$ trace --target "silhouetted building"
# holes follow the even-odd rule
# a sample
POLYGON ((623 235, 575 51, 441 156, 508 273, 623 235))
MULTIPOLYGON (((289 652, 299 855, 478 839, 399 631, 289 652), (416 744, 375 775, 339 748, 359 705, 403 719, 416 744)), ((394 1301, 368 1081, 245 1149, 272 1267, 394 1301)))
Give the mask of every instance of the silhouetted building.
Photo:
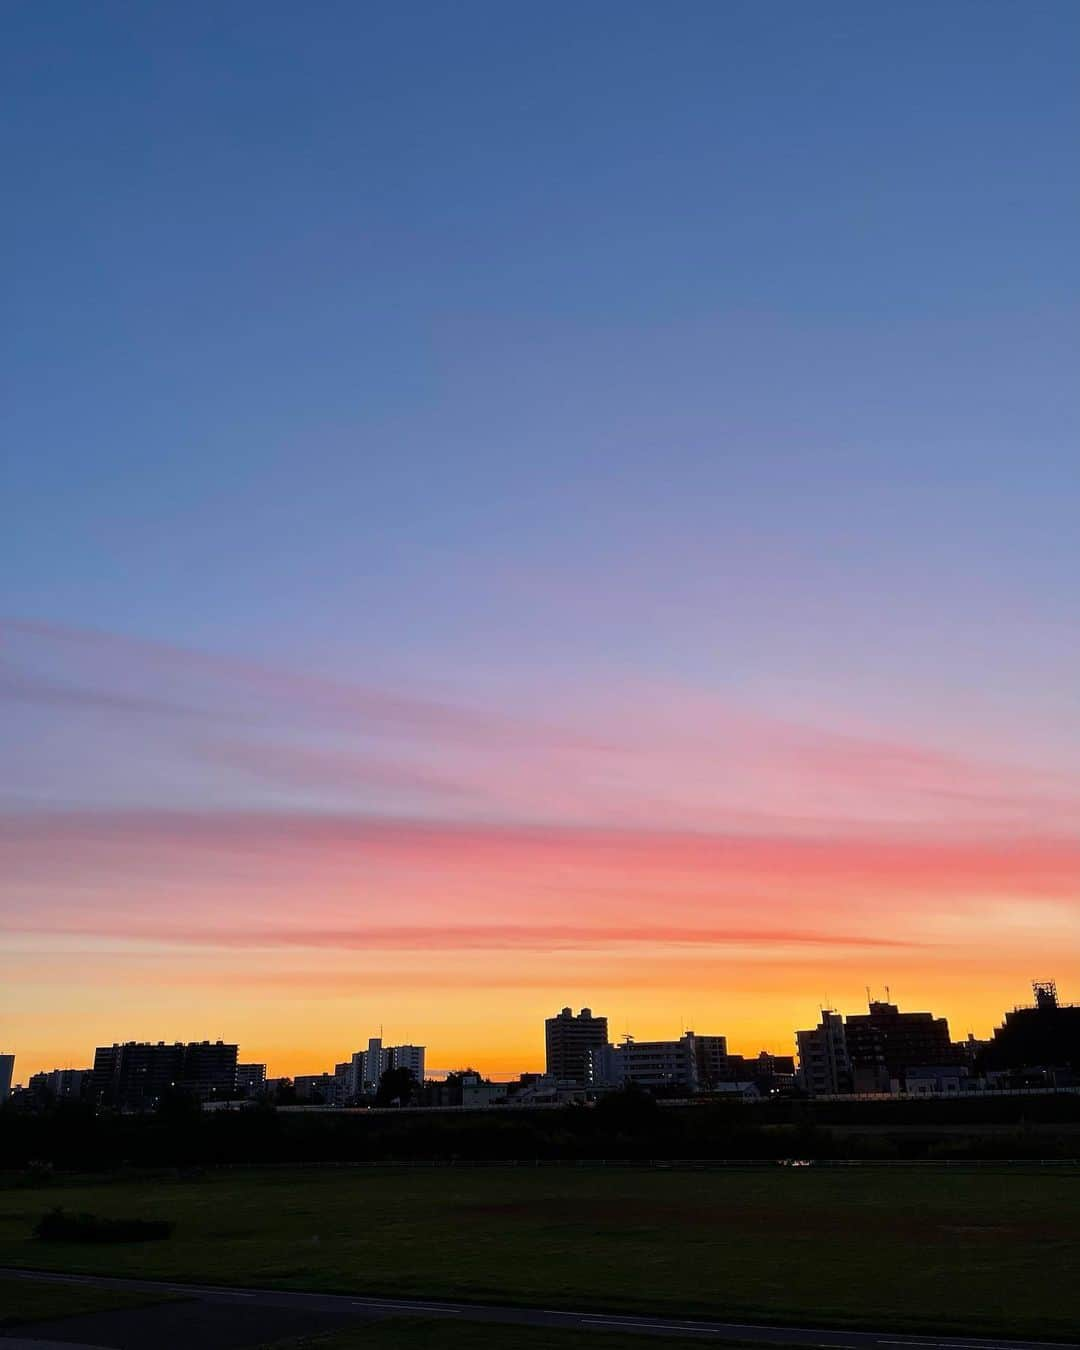
POLYGON ((870 1001, 868 1013, 848 1016, 845 1025, 847 1051, 851 1065, 854 1090, 858 1092, 889 1092, 894 1079, 903 1086, 908 1069, 919 1067, 959 1065, 963 1055, 951 1041, 947 1020, 926 1012, 901 1012, 898 1006, 887 1002, 870 1001))
POLYGON ((337 1071, 342 1080, 344 1097, 349 1100, 374 1095, 378 1090, 382 1074, 389 1070, 403 1068, 409 1069, 418 1083, 424 1083, 426 1047, 414 1045, 384 1046, 381 1037, 369 1038, 367 1051, 356 1051, 348 1062, 337 1066, 337 1071))
POLYGON ((236 1064, 235 1082, 236 1090, 246 1096, 251 1097, 259 1095, 266 1091, 267 1077, 267 1068, 265 1064, 247 1063, 242 1064, 236 1064))
POLYGON ((234 1044, 204 1041, 189 1043, 185 1046, 181 1084, 183 1090, 196 1096, 201 1100, 231 1096, 235 1087, 238 1047, 234 1044))
POLYGON ((692 1095, 727 1082, 728 1058, 725 1038, 721 1036, 699 1036, 689 1030, 677 1041, 636 1041, 628 1035, 620 1045, 605 1045, 588 1051, 586 1070, 587 1085, 595 1089, 624 1087, 631 1084, 654 1092, 692 1095))
POLYGON ((1041 1068, 1067 1068, 1080 1072, 1080 1005, 1063 1005, 1059 1003, 1055 983, 1051 982, 1034 982, 1035 1005, 1019 1007, 1008 1013, 979 1058, 980 1067, 993 1071, 1041 1068))
POLYGON ((507 1083, 507 1101, 514 1105, 545 1104, 556 1104, 561 1098, 557 1081, 547 1074, 532 1072, 522 1072, 517 1079, 507 1083))
POLYGON ((603 1049, 608 1043, 607 1018, 593 1016, 589 1008, 583 1008, 577 1018, 567 1006, 556 1016, 545 1020, 547 1073, 558 1081, 582 1085, 586 1082, 589 1051, 603 1049))
POLYGON ((0 1104, 10 1097, 15 1059, 14 1054, 0 1054, 0 1104))
POLYGON ((955 1047, 962 1062, 972 1068, 979 1063, 989 1046, 991 1041, 978 1039, 970 1032, 964 1041, 955 1043, 955 1047))
POLYGON ((97 1049, 92 1074, 92 1096, 98 1104, 120 1110, 133 1111, 153 1109, 165 1094, 173 1091, 188 1093, 202 1100, 231 1096, 235 1089, 237 1045, 205 1041, 188 1043, 120 1043, 97 1049))
POLYGON ((182 1079, 184 1046, 180 1043, 158 1044, 131 1042, 98 1048, 95 1053, 92 1082, 94 1099, 101 1105, 122 1110, 152 1109, 166 1092, 170 1091, 182 1079))
POLYGON ((705 1091, 730 1080, 730 1058, 728 1054, 726 1037, 712 1035, 696 1036, 690 1031, 687 1035, 693 1037, 696 1074, 695 1090, 705 1091))
POLYGON ((745 1076, 755 1085, 761 1095, 766 1096, 790 1091, 795 1087, 796 1075, 794 1056, 777 1055, 762 1050, 757 1058, 746 1062, 747 1072, 745 1076))
POLYGON ((461 1105, 465 1107, 483 1107, 505 1102, 507 1095, 507 1083, 489 1080, 478 1073, 463 1073, 460 1081, 461 1105))
POLYGON ((968 1068, 966 1063, 940 1066, 911 1066, 906 1070, 903 1081, 903 1089, 908 1095, 923 1097, 955 1095, 969 1089, 970 1085, 968 1068))
POLYGON ((293 1080, 293 1085, 297 1102, 312 1105, 340 1105, 341 1083, 336 1074, 325 1073, 310 1075, 296 1075, 293 1080))
POLYGON ((798 1084, 810 1095, 831 1095, 851 1092, 853 1083, 851 1066, 842 1016, 834 1010, 823 1008, 821 1022, 817 1028, 796 1032, 799 1063, 798 1084))
POLYGON ((43 1071, 31 1076, 27 1084, 27 1091, 33 1098, 37 1106, 44 1106, 55 1102, 70 1101, 78 1101, 89 1096, 93 1071, 89 1069, 56 1069, 51 1071, 43 1071))
POLYGON ((418 1083, 424 1082, 425 1062, 425 1046, 402 1045, 384 1047, 383 1072, 393 1069, 409 1069, 418 1083))

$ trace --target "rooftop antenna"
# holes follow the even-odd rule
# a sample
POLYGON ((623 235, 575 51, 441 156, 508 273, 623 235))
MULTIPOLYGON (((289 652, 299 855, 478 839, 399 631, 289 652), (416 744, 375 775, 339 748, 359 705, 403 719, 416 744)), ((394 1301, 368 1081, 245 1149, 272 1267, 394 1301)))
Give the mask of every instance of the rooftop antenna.
POLYGON ((891 1002, 891 997, 890 986, 887 984, 883 987, 885 987, 886 1002, 891 1002))
POLYGON ((868 985, 865 986, 867 1001, 868 1005, 872 1002, 871 993, 871 987, 868 985))

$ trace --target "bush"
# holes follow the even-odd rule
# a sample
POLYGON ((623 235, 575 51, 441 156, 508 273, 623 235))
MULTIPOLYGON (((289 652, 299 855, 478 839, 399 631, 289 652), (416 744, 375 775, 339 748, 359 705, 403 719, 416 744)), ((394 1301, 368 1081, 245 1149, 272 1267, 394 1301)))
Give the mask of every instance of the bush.
POLYGON ((34 1236, 42 1241, 96 1243, 136 1242, 167 1239, 173 1233, 174 1225, 171 1221, 161 1220, 106 1218, 87 1213, 73 1214, 58 1208, 45 1214, 34 1227, 34 1236))

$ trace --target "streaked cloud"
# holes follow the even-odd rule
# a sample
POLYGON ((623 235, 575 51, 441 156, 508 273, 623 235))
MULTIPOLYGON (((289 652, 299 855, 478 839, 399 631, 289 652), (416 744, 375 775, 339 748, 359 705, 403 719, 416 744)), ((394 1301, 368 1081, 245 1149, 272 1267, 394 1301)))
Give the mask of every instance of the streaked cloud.
POLYGON ((826 988, 862 986, 873 972, 902 971, 911 982, 976 961, 1027 963, 1038 944, 1019 940, 1025 912, 1055 915, 1054 932, 1072 932, 1080 884, 1080 788, 1065 773, 989 760, 868 727, 803 724, 690 685, 587 681, 572 689, 533 688, 483 708, 409 682, 362 683, 145 641, 18 620, 0 625, 0 728, 10 749, 0 820, 0 926, 22 954, 11 975, 31 1004, 46 987, 76 1008, 82 989, 109 1004, 124 988, 146 1008, 181 1009, 183 989, 224 1007, 242 1024, 250 1003, 280 1043, 307 998, 328 1010, 344 1001, 401 999, 425 1026, 421 990, 439 991, 438 1025, 461 1027, 501 991, 518 990, 498 1039, 503 1060, 526 1041, 538 1007, 607 992, 657 1011, 662 998, 712 1007, 728 992, 763 1036, 826 988))

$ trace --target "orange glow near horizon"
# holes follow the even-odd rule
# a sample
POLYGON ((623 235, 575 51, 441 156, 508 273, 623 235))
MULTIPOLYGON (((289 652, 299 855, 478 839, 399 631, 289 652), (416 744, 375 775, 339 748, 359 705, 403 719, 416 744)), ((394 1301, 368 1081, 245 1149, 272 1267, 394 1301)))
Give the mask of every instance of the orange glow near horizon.
POLYGON ((7 646, 75 666, 83 685, 60 694, 51 678, 19 686, 29 701, 72 712, 72 742, 52 740, 63 782, 88 784, 86 803, 0 811, 5 957, 4 1050, 15 1050, 20 1081, 38 1069, 89 1064, 95 1045, 125 1039, 227 1039, 276 1075, 330 1069, 383 1026, 388 1040, 425 1043, 433 1072, 468 1065, 500 1077, 543 1066, 543 1019, 567 1004, 607 1014, 612 1037, 671 1038, 686 1028, 727 1036, 733 1051, 791 1053, 795 1028, 814 1024, 823 1003, 851 1012, 888 985, 899 1004, 948 1016, 954 1037, 988 1034, 1007 1008, 1026 999, 1031 978, 1057 977, 1065 997, 1080 987, 1080 793, 1071 777, 856 730, 820 730, 733 708, 694 689, 616 690, 518 714, 471 709, 111 638, 14 626, 7 646), (108 732, 110 758, 87 780, 92 745, 78 729, 87 709, 108 732))

